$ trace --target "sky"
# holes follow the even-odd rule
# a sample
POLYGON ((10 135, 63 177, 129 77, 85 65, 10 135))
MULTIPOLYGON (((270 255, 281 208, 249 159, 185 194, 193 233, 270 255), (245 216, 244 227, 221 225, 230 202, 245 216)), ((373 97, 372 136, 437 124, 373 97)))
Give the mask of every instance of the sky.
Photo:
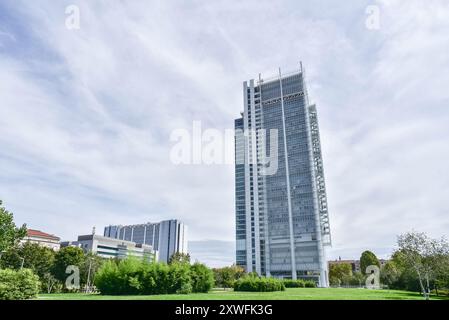
MULTIPOLYGON (((412 230, 423 231, 434 237, 449 235, 449 4, 447 0, 278 1, 105 1, 2 0, 0 4, 0 196, 5 207, 14 213, 16 223, 57 235, 64 240, 75 240, 79 234, 89 234, 94 226, 100 231, 108 224, 131 224, 177 218, 189 225, 191 257, 214 266, 230 265, 234 260, 234 169, 232 164, 174 164, 169 155, 174 145, 170 137, 175 129, 191 132, 194 121, 200 122, 203 129, 232 130, 234 120, 243 109, 242 82, 253 78, 275 76, 278 66, 287 71, 297 71, 301 60, 305 68, 310 101, 317 104, 325 169, 333 246, 328 252, 329 259, 359 257, 362 251, 368 249, 385 258, 394 250, 397 235, 412 230), (74 17, 73 5, 79 9, 79 25, 74 17)), ((232 144, 223 150, 232 155, 232 144)))

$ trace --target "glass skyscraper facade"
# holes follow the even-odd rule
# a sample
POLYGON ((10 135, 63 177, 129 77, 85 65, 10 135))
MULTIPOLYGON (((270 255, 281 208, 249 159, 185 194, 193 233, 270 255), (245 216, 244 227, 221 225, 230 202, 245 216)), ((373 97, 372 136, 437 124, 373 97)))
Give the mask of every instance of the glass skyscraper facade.
POLYGON ((244 109, 241 118, 235 120, 235 158, 236 234, 236 263, 250 272, 254 271, 262 275, 293 279, 302 278, 315 280, 322 286, 328 286, 328 276, 325 247, 331 244, 329 221, 316 107, 309 104, 302 66, 298 72, 279 76, 272 79, 251 80, 243 83, 244 109))

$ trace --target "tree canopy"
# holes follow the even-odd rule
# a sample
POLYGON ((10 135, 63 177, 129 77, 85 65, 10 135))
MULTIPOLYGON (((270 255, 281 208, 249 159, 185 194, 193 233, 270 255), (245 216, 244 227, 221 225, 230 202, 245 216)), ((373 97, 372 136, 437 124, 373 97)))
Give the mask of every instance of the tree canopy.
POLYGON ((55 258, 55 253, 52 249, 33 243, 27 242, 23 244, 14 246, 4 253, 1 260, 1 266, 3 267, 17 270, 21 268, 23 263, 23 267, 33 270, 39 277, 43 277, 45 273, 50 272, 55 258))
POLYGON ((170 264, 177 263, 183 263, 190 264, 190 255, 188 254, 177 252, 175 252, 170 258, 168 263, 170 264))
POLYGON ((220 287, 225 288, 232 288, 237 280, 244 276, 245 272, 246 271, 242 268, 236 265, 232 265, 232 266, 220 268, 213 269, 215 281, 215 284, 220 287))
POLYGON ((67 277, 66 268, 71 265, 77 266, 81 269, 85 264, 85 255, 82 249, 78 247, 64 247, 57 252, 55 256, 55 261, 52 268, 52 272, 55 277, 60 281, 64 282, 67 277))
POLYGON ((368 267, 372 265, 375 265, 380 268, 380 263, 376 255, 372 252, 368 250, 363 252, 360 258, 360 269, 363 275, 364 274, 365 274, 368 267))
POLYGON ((349 279, 352 275, 352 268, 350 264, 348 263, 337 263, 335 264, 330 264, 329 271, 329 280, 331 285, 336 285, 347 284, 345 283, 349 281, 349 279))
POLYGON ((397 244, 398 248, 393 254, 390 261, 381 269, 381 282, 391 288, 412 291, 420 291, 427 299, 429 296, 429 292, 432 288, 436 289, 441 288, 449 288, 449 245, 445 238, 437 239, 433 239, 429 237, 424 233, 412 231, 399 236, 397 244))
POLYGON ((17 244, 18 242, 26 236, 27 231, 25 223, 19 228, 15 225, 14 220, 13 214, 6 210, 6 208, 2 207, 2 200, 0 200, 0 254, 5 251, 17 244))

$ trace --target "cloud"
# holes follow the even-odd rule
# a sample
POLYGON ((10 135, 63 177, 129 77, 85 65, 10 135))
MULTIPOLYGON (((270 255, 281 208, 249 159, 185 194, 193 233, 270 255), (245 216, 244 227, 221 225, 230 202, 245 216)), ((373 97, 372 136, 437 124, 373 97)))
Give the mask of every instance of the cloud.
POLYGON ((229 249, 234 237, 234 186, 232 166, 175 166, 169 160, 171 130, 179 128, 190 129, 194 120, 201 120, 203 128, 232 129, 234 119, 242 109, 241 81, 261 75, 268 77, 274 74, 278 65, 287 71, 298 68, 301 59, 306 67, 310 99, 317 103, 321 130, 334 246, 329 255, 353 256, 365 249, 378 248, 382 255, 393 246, 398 233, 416 228, 438 236, 447 232, 449 227, 447 198, 449 182, 445 166, 449 159, 448 94, 449 7, 445 1, 377 1, 381 15, 381 30, 367 30, 365 8, 371 1, 336 3, 332 1, 239 2, 231 5, 226 1, 178 3, 167 1, 131 1, 109 2, 38 0, 34 1, 4 1, 0 6, 0 197, 15 214, 17 221, 69 239, 113 223, 138 223, 173 218, 183 219, 189 226, 189 235, 195 255, 215 265, 231 263, 234 258, 233 249, 222 250, 203 239, 215 239, 229 249), (81 30, 65 29, 65 7, 70 4, 79 5, 81 14, 81 30), (221 256, 207 257, 205 252, 221 252, 221 256))

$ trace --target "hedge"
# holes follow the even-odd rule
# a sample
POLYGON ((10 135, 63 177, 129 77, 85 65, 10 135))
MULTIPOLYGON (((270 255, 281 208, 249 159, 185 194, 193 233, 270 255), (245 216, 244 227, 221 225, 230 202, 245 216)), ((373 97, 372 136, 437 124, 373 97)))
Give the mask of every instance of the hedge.
POLYGON ((315 281, 309 280, 304 281, 305 283, 305 287, 308 288, 316 288, 317 286, 315 281))
POLYGON ((0 270, 0 300, 22 300, 34 298, 38 295, 41 284, 40 285, 39 277, 33 273, 33 271, 29 269, 22 269, 18 271, 13 270, 9 269, 0 270))
POLYGON ((296 280, 285 279, 283 282, 286 288, 314 288, 316 287, 316 283, 314 281, 310 280, 306 280, 300 279, 296 280))
POLYGON ((283 282, 286 288, 304 288, 305 286, 305 281, 301 279, 297 280, 293 280, 288 279, 284 280, 283 281, 283 282))
POLYGON ((285 291, 285 286, 282 280, 272 278, 258 277, 252 276, 246 276, 241 278, 235 282, 234 287, 234 291, 262 292, 285 291))
POLYGON ((176 263, 168 265, 163 263, 151 263, 131 258, 117 262, 113 261, 108 261, 100 268, 95 277, 95 284, 102 295, 146 295, 169 294, 187 294, 193 292, 207 292, 213 287, 213 275, 212 271, 202 264, 197 263, 192 266, 186 263, 176 263))

